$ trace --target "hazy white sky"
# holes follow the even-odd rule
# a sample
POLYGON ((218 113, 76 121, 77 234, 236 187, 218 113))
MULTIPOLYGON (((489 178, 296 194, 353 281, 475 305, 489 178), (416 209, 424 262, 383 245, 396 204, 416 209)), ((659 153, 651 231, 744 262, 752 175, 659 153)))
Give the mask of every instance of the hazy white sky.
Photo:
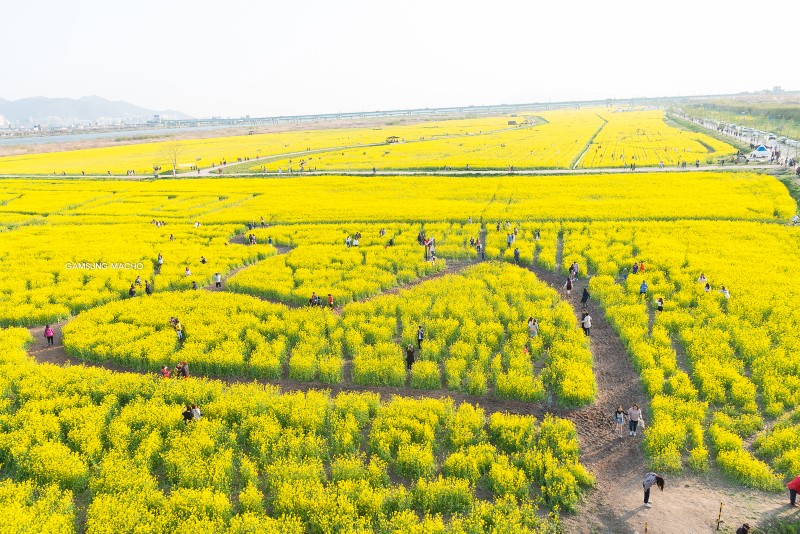
POLYGON ((795 29, 800 9, 796 0, 753 1, 685 0, 554 1, 460 0, 314 0, 310 1, 178 0, 139 0, 128 2, 101 0, 0 0, 0 98, 13 100, 30 96, 73 97, 96 95, 156 109, 176 109, 195 116, 268 115, 582 99, 724 93, 759 90, 781 84, 785 89, 800 89, 800 50, 795 29))

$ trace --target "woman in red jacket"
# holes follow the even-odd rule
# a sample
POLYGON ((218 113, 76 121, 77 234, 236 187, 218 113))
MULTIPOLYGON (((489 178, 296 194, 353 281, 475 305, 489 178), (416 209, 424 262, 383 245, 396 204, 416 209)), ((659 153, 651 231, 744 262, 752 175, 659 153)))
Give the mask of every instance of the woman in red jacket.
POLYGON ((796 500, 798 492, 800 492, 800 475, 799 475, 786 485, 789 490, 790 494, 790 506, 797 507, 796 500))

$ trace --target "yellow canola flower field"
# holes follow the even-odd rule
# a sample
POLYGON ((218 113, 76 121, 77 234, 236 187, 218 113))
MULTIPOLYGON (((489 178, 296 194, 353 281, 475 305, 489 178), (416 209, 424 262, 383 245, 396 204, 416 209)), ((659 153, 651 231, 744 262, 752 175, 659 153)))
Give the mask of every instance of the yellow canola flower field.
POLYGON ((541 422, 533 417, 484 412, 479 406, 450 400, 394 398, 383 402, 376 393, 341 393, 333 397, 328 391, 282 394, 274 387, 255 384, 225 386, 220 382, 200 379, 170 380, 92 368, 36 365, 21 351, 28 333, 13 329, 0 331, 0 382, 6 390, 19 392, 2 403, 0 449, 6 478, 0 486, 0 502, 5 510, 0 523, 7 532, 37 531, 74 532, 76 517, 85 517, 84 532, 139 532, 144 534, 168 532, 323 532, 327 531, 462 532, 487 523, 505 531, 541 534, 558 531, 558 510, 574 510, 583 491, 593 484, 593 478, 580 463, 576 428, 572 422, 547 415, 541 422), (200 406, 201 418, 185 423, 181 415, 187 402, 200 406))
MULTIPOLYGON (((0 267, 6 275, 0 282, 0 324, 31 325, 61 320, 85 308, 124 297, 138 275, 143 285, 135 288, 140 295, 147 280, 154 282, 156 290, 208 285, 214 272, 226 273, 276 252, 264 243, 273 232, 276 243, 294 246, 306 243, 343 245, 345 235, 364 229, 364 245, 387 246, 389 237, 379 238, 379 227, 399 229, 398 223, 348 223, 333 231, 306 225, 287 226, 291 231, 259 227, 277 222, 350 221, 419 221, 413 230, 409 226, 397 235, 397 246, 412 244, 420 229, 437 239, 437 255, 450 259, 473 259, 477 253, 468 240, 479 238, 479 220, 649 219, 672 218, 754 219, 766 221, 789 218, 796 207, 782 184, 766 176, 734 173, 685 173, 571 177, 567 184, 559 177, 525 177, 507 176, 488 179, 463 178, 399 177, 390 181, 348 177, 298 178, 266 180, 241 179, 167 180, 152 182, 11 180, 0 183, 0 193, 11 199, 0 210, 33 222, 29 227, 12 217, 0 245, 0 267), (256 226, 259 245, 249 248, 227 242, 234 233, 244 231, 243 223, 256 226), (472 227, 421 221, 464 221, 473 217, 472 227), (153 274, 159 252, 165 259, 161 275, 153 274), (166 226, 153 226, 153 220, 166 222, 166 226)), ((510 253, 499 234, 485 246, 489 258, 510 253)), ((293 276, 283 294, 292 294, 300 278, 293 276)), ((256 291, 265 287, 261 281, 246 283, 256 291)), ((522 249, 522 259, 531 260, 534 252, 522 249)), ((310 257, 293 268, 309 267, 310 257)), ((403 271, 397 264, 386 268, 395 273, 403 271)), ((554 260, 555 250, 540 255, 554 260)), ((413 268, 418 277, 430 270, 413 268)), ((408 259, 414 259, 413 249, 407 250, 408 259)))
POLYGON ((226 273, 244 264, 251 263, 275 254, 275 248, 267 245, 246 246, 227 243, 238 227, 231 225, 199 226, 187 223, 156 226, 150 223, 134 224, 93 224, 24 226, 3 233, 0 242, 0 266, 7 274, 0 279, 0 325, 39 325, 61 321, 79 312, 109 301, 127 298, 132 285, 138 298, 145 294, 147 284, 151 284, 153 292, 191 288, 193 282, 202 287, 211 283, 214 272, 226 273), (160 253, 162 257, 162 265, 157 261, 160 253))
POLYGON ((571 309, 559 300, 555 292, 524 271, 507 266, 486 264, 468 268, 463 275, 453 275, 421 284, 397 296, 381 297, 344 307, 342 318, 323 306, 294 309, 240 295, 204 292, 173 292, 107 304, 82 313, 63 328, 65 352, 76 358, 96 362, 117 362, 136 369, 153 371, 180 361, 191 362, 191 369, 202 375, 252 376, 275 380, 283 378, 339 384, 343 379, 343 355, 353 359, 353 381, 358 384, 404 386, 406 378, 403 356, 406 345, 414 342, 418 324, 427 329, 426 341, 410 376, 412 387, 440 390, 442 369, 449 389, 485 396, 492 385, 496 396, 532 401, 543 400, 547 390, 563 405, 586 405, 597 393, 587 341, 576 325, 571 309), (529 315, 538 318, 541 334, 529 340, 526 323, 529 315), (182 325, 180 338, 169 320, 176 316, 182 325), (543 373, 534 374, 534 361, 545 367, 543 373))
POLYGON ((373 128, 322 129, 199 139, 129 144, 117 146, 69 151, 0 157, 0 174, 17 175, 83 175, 126 175, 131 169, 138 175, 153 175, 154 166, 162 167, 160 173, 172 173, 172 161, 177 153, 178 172, 188 171, 195 167, 203 168, 250 159, 285 154, 300 154, 323 149, 342 148, 362 145, 385 144, 388 136, 404 138, 463 136, 507 128, 507 117, 488 117, 476 119, 449 120, 373 128))
POLYGON ((733 478, 745 484, 766 489, 780 489, 782 476, 793 476, 791 457, 764 437, 752 451, 745 448, 744 441, 763 428, 766 422, 800 406, 800 370, 796 364, 800 348, 796 334, 800 324, 800 313, 793 304, 800 296, 794 282, 800 231, 793 227, 742 222, 686 222, 596 223, 588 225, 564 224, 564 266, 576 261, 598 275, 589 286, 626 343, 648 392, 653 398, 652 416, 645 442, 656 469, 679 469, 682 455, 688 452, 688 464, 701 469, 707 464, 703 425, 709 414, 714 414, 707 432, 718 465, 733 478), (632 274, 634 260, 644 261, 646 271, 632 274), (664 312, 655 311, 657 297, 664 298, 664 312), (679 346, 688 364, 681 364, 674 347, 679 346), (640 297, 642 281, 648 283, 646 298, 640 297), (761 459, 773 460, 771 469, 761 459), (648 331, 649 319, 655 323, 648 331))
POLYGON ((578 164, 579 168, 629 167, 634 163, 637 167, 656 166, 662 163, 666 166, 675 166, 683 162, 693 166, 698 161, 703 164, 716 162, 722 157, 737 153, 733 146, 704 134, 681 129, 665 122, 664 112, 659 110, 645 111, 618 111, 598 111, 598 116, 607 121, 595 137, 578 164))
POLYGON ((460 170, 503 169, 512 166, 516 169, 569 168, 582 152, 591 137, 604 122, 596 114, 583 111, 563 110, 548 112, 537 112, 534 125, 464 137, 410 141, 395 144, 326 152, 312 155, 289 157, 251 166, 250 171, 287 172, 291 166, 293 171, 305 170, 330 171, 367 170, 374 168, 381 170, 433 170, 448 167, 460 170))
POLYGON ((150 222, 152 218, 211 224, 259 223, 262 216, 268 224, 354 221, 379 222, 467 221, 528 220, 647 220, 693 218, 760 220, 788 220, 796 209, 784 185, 771 177, 752 173, 726 172, 689 172, 551 176, 500 176, 488 178, 450 177, 358 177, 336 176, 241 179, 160 180, 149 182, 70 180, 57 182, 46 180, 10 180, 0 182, 0 192, 12 192, 17 196, 0 208, 0 221, 3 212, 48 215, 48 222, 79 224, 90 222, 107 223, 120 220, 150 222), (185 206, 184 214, 175 206, 185 206))
POLYGON ((684 130, 664 121, 664 111, 613 111, 589 108, 577 110, 537 111, 535 115, 526 114, 514 119, 504 116, 438 121, 367 128, 322 129, 200 139, 141 143, 90 149, 0 157, 0 175, 127 175, 130 170, 141 176, 153 175, 155 166, 160 174, 171 174, 174 159, 180 173, 234 163, 243 163, 233 168, 233 172, 295 171, 306 170, 337 171, 379 169, 384 170, 427 170, 453 167, 458 170, 571 168, 580 159, 579 166, 584 168, 619 167, 635 162, 638 166, 654 166, 663 161, 667 165, 699 159, 702 163, 735 152, 734 147, 703 134, 684 130))

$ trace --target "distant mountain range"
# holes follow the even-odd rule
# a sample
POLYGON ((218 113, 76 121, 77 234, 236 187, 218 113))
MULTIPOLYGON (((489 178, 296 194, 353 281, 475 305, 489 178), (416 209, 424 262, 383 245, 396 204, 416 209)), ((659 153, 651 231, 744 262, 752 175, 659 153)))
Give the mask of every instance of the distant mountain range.
POLYGON ((87 96, 76 99, 66 98, 31 97, 13 101, 0 99, 0 125, 8 125, 24 127, 37 125, 62 126, 91 123, 96 124, 143 123, 152 119, 154 115, 160 115, 164 118, 177 119, 192 118, 182 112, 170 110, 160 111, 152 110, 122 101, 112 101, 98 96, 87 96))

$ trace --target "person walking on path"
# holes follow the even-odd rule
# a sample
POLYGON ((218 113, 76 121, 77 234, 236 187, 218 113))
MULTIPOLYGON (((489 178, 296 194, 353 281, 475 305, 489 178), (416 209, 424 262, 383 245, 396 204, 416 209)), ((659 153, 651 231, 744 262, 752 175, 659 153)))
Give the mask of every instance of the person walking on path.
POLYGON ((573 285, 572 278, 568 277, 566 283, 565 281, 564 289, 567 297, 571 296, 571 292, 573 285))
POLYGON ((791 481, 786 485, 789 490, 790 498, 790 507, 798 507, 796 500, 798 492, 800 492, 800 474, 791 481))
POLYGON ((218 272, 214 274, 215 286, 217 288, 221 288, 222 284, 222 281, 221 274, 218 272))
POLYGON ((129 293, 129 297, 135 297, 136 295, 136 290, 134 284, 131 284, 131 286, 128 293, 129 293))
POLYGON ((152 293, 153 286, 151 285, 149 281, 145 281, 145 291, 146 295, 151 295, 152 293))
POLYGON ((334 307, 334 300, 331 293, 329 293, 327 299, 328 307, 331 309, 335 308, 334 307))
POLYGON ((628 411, 629 429, 629 436, 637 436, 637 428, 642 417, 642 413, 640 408, 635 402, 628 411))
POLYGON ((644 506, 650 509, 651 505, 649 501, 651 487, 655 485, 663 492, 665 482, 662 476, 656 473, 652 472, 648 472, 645 476, 643 481, 644 497, 644 506))
POLYGON ((514 255, 514 259, 516 264, 519 264, 520 257, 520 253, 519 249, 515 247, 513 254, 514 255))
POLYGON ((644 280, 643 280, 640 286, 639 290, 639 294, 640 298, 644 297, 646 298, 647 293, 648 289, 648 285, 646 281, 644 280))
POLYGON ((406 348, 406 361, 407 369, 410 371, 415 360, 413 344, 409 343, 406 348))
POLYGON ((663 310, 664 302, 662 297, 660 297, 656 300, 657 306, 657 311, 662 312, 663 312, 663 310))
POLYGON ((621 405, 618 405, 614 415, 614 424, 615 422, 614 432, 618 437, 622 437, 623 428, 625 413, 621 405))
POLYGON ((183 330, 182 325, 179 320, 175 317, 174 328, 176 332, 177 338, 180 342, 183 338, 183 330))
POLYGON ((48 324, 47 324, 44 331, 44 336, 47 340, 48 344, 48 346, 53 346, 54 344, 54 332, 50 325, 48 324))
POLYGON ((421 350, 421 345, 424 339, 424 331, 422 326, 420 325, 418 328, 416 335, 417 343, 419 349, 421 350))
POLYGON ((590 295, 587 287, 584 287, 583 292, 581 299, 581 302, 584 309, 586 309, 588 305, 588 301, 590 297, 590 295))
POLYGON ((587 337, 590 337, 591 323, 591 317, 588 312, 584 312, 582 317, 581 322, 584 332, 587 337))

